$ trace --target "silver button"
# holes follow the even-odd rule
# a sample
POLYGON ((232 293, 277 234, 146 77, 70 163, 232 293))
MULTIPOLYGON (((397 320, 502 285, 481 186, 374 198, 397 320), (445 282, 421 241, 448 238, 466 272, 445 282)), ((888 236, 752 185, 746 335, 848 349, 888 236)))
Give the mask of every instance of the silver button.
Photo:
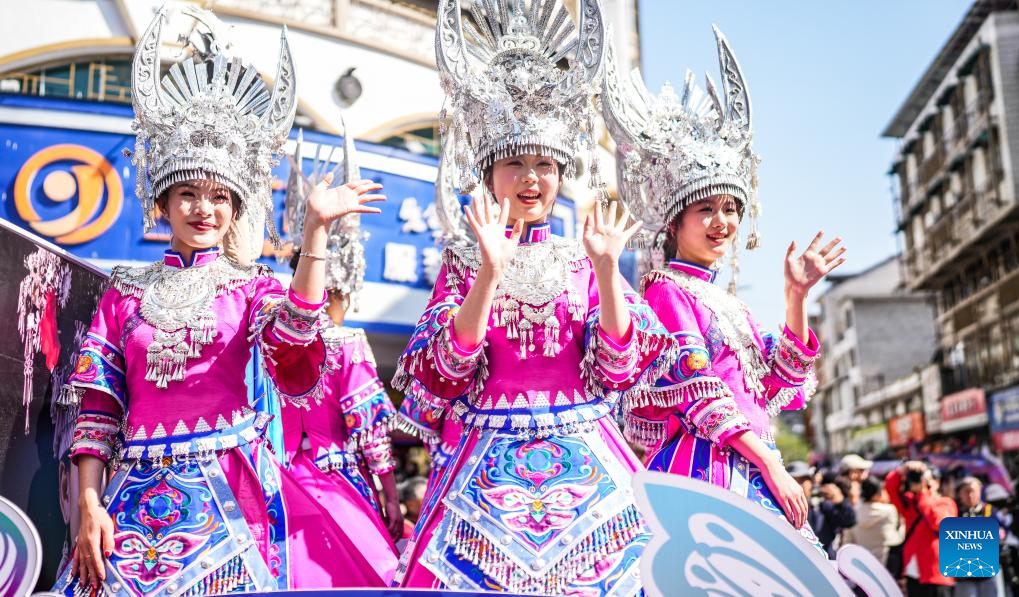
POLYGON ((572 537, 570 535, 566 534, 567 535, 563 535, 560 539, 560 543, 563 545, 567 545, 572 541, 572 537))
POLYGON ((114 592, 120 592, 122 587, 122 585, 118 582, 113 582, 110 588, 114 592))
POLYGON ((508 545, 510 544, 512 540, 510 536, 506 535, 505 534, 502 538, 501 536, 500 542, 504 545, 508 545))
POLYGON ((233 512, 236 508, 236 504, 232 501, 229 501, 225 502, 223 507, 226 512, 233 512))
POLYGON ((248 541, 248 536, 242 534, 238 536, 237 535, 236 541, 238 544, 242 544, 248 541))
POLYGON ((479 511, 475 511, 471 513, 471 521, 476 522, 480 521, 481 517, 481 513, 479 511))
POLYGON ((167 587, 167 588, 170 593, 174 593, 178 590, 178 585, 176 584, 172 584, 167 587))
POLYGON ((217 470, 213 469, 208 472, 209 477, 211 478, 215 478, 219 476, 219 472, 217 470))
POLYGON ((427 557, 427 558, 430 563, 434 563, 438 561, 438 555, 434 552, 430 552, 427 557))
POLYGON ((460 576, 461 575, 455 574, 450 578, 449 584, 453 586, 458 586, 460 585, 462 580, 460 576))
POLYGON ((601 511, 597 510, 595 510, 592 514, 593 518, 596 519, 601 519, 602 515, 601 511))
POLYGON ((106 497, 105 495, 102 499, 104 505, 109 505, 111 501, 111 497, 107 495, 106 497))
POLYGON ((201 562, 201 567, 205 569, 207 569, 211 567, 212 563, 210 559, 208 558, 203 558, 201 562))
POLYGON ((537 571, 541 569, 545 564, 545 560, 538 558, 532 561, 531 566, 532 570, 537 571))

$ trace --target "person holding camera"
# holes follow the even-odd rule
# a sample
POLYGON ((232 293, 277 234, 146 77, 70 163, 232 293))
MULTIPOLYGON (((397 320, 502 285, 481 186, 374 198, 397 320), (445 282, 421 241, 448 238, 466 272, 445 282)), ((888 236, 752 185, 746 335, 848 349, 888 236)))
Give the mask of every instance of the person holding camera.
POLYGON ((951 498, 940 495, 940 476, 936 470, 919 461, 909 461, 890 473, 886 479, 886 487, 890 499, 903 518, 907 530, 902 547, 903 561, 903 574, 906 578, 906 592, 909 597, 947 597, 951 595, 954 579, 942 575, 938 569, 939 555, 938 531, 940 522, 945 518, 957 516, 958 512, 955 502, 951 498))

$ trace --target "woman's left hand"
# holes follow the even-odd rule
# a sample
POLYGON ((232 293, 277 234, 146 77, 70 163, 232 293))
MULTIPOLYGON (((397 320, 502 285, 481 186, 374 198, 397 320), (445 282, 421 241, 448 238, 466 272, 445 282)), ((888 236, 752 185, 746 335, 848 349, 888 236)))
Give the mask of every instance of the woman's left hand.
POLYGON ((630 217, 630 213, 626 206, 620 203, 621 209, 617 208, 617 202, 612 202, 606 207, 604 215, 600 206, 596 204, 592 214, 588 215, 584 225, 583 240, 585 250, 596 269, 608 266, 615 266, 628 241, 640 228, 642 222, 636 222, 626 228, 626 224, 630 217))
POLYGON ((818 249, 823 239, 823 231, 818 233, 804 252, 800 256, 795 256, 796 246, 795 240, 790 244, 785 258, 785 286, 787 295, 794 295, 800 297, 804 297, 808 294, 809 290, 833 270, 846 261, 842 256, 847 248, 838 246, 841 242, 841 237, 837 237, 822 248, 818 249))
POLYGON ((310 225, 326 225, 346 215, 354 213, 365 214, 381 213, 380 208, 364 205, 373 202, 382 201, 386 199, 385 195, 373 193, 382 189, 382 184, 369 180, 357 180, 335 187, 329 187, 333 179, 332 174, 327 174, 311 191, 308 196, 306 216, 306 228, 310 225))
POLYGON ((404 519, 399 499, 395 496, 386 500, 385 513, 386 526, 389 533, 394 542, 402 538, 404 530, 404 519))

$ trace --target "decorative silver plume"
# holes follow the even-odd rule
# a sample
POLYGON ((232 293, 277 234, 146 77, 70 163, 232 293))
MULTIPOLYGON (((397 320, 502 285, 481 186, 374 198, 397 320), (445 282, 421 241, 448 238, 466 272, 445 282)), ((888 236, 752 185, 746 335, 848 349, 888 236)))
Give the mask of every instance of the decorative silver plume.
POLYGON ((453 173, 453 150, 451 142, 447 136, 442 142, 440 159, 435 187, 435 195, 434 200, 436 216, 439 221, 441 229, 440 235, 437 240, 441 246, 453 245, 468 246, 476 243, 456 191, 453 173))
POLYGON ((220 38, 226 27, 210 12, 190 5, 181 11, 198 22, 200 43, 188 40, 192 54, 170 67, 169 72, 160 79, 160 49, 162 30, 168 9, 160 8, 138 43, 133 64, 134 129, 137 135, 134 162, 137 168, 136 193, 143 203, 146 231, 155 226, 154 201, 172 185, 186 180, 211 179, 231 189, 242 201, 242 213, 224 240, 224 246, 241 261, 251 261, 261 254, 266 226, 275 245, 280 241, 274 225, 271 192, 272 172, 296 114, 296 87, 294 66, 284 26, 281 36, 280 52, 275 84, 271 92, 254 67, 226 54, 230 45, 220 38))
POLYGON ((592 95, 597 93, 605 43, 605 28, 599 0, 580 0, 579 29, 559 0, 473 0, 467 22, 462 17, 460 0, 440 0, 436 34, 436 56, 442 84, 450 100, 442 118, 445 133, 454 137, 454 162, 459 172, 460 187, 465 193, 473 190, 485 169, 498 159, 521 153, 542 153, 558 160, 566 177, 575 175, 575 160, 582 150, 594 150, 592 95))

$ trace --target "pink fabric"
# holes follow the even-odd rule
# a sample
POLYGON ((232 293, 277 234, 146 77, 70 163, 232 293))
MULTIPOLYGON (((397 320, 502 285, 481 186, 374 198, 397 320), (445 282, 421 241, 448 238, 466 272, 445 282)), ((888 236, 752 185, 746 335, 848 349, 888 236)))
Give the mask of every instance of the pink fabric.
MULTIPOLYGON (((732 437, 749 429, 759 436, 770 440, 770 417, 766 411, 767 404, 782 390, 792 388, 796 394, 785 408, 803 407, 805 399, 803 384, 812 372, 808 368, 796 372, 772 352, 780 349, 776 342, 762 335, 753 319, 748 317, 758 348, 767 358, 771 370, 761 379, 765 392, 760 393, 747 385, 741 364, 735 352, 719 336, 714 313, 696 297, 687 292, 670 279, 659 277, 647 286, 644 296, 664 326, 683 340, 682 334, 690 334, 710 355, 708 362, 680 372, 674 370, 674 378, 688 384, 695 383, 706 389, 700 392, 682 395, 683 404, 646 404, 633 409, 628 415, 628 424, 657 423, 666 431, 659 433, 660 443, 648 447, 655 451, 663 442, 689 432, 683 420, 695 423, 702 422, 720 430, 711 440, 724 447, 732 437), (714 418, 709 421, 694 421, 701 412, 714 418)), ((812 358, 817 354, 818 340, 811 331, 808 344, 801 343, 786 327, 783 333, 786 339, 803 352, 803 357, 812 358)), ((677 452, 675 463, 677 470, 689 468, 681 459, 686 458, 677 452)), ((704 280, 695 269, 689 273, 704 280)))
MULTIPOLYGON (((380 577, 386 587, 392 582, 397 566, 397 555, 379 513, 368 507, 363 497, 336 472, 322 472, 309 458, 306 452, 302 451, 291 460, 288 471, 293 480, 319 507, 320 515, 334 521, 343 528, 349 543, 348 553, 356 552, 360 557, 353 559, 349 564, 357 564, 351 572, 360 577, 373 580, 372 584, 353 584, 345 580, 336 584, 319 586, 351 587, 356 586, 381 586, 373 582, 376 577, 380 577)), ((322 521, 307 517, 307 522, 321 526, 322 521)), ((335 571, 330 571, 331 576, 335 577, 335 571)))
MULTIPOLYGON (((260 442, 254 427, 255 413, 250 409, 244 379, 253 341, 259 340, 275 362, 269 362, 269 370, 280 391, 292 396, 306 395, 316 390, 325 360, 325 346, 314 327, 303 346, 282 341, 276 331, 279 315, 287 305, 283 287, 266 271, 215 298, 212 306, 217 318, 217 332, 211 343, 202 347, 200 356, 188 358, 183 381, 170 381, 165 390, 146 380, 147 351, 155 330, 139 316, 140 299, 110 288, 101 300, 80 359, 70 383, 81 398, 82 416, 77 419, 72 457, 88 454, 109 459, 118 433, 107 431, 110 421, 123 432, 128 451, 135 437, 169 446, 177 440, 191 443, 192 450, 222 429, 243 431, 230 436, 235 445, 244 441, 260 442)), ((269 518, 261 479, 253 464, 279 474, 287 520, 290 575, 290 588, 323 588, 337 586, 382 586, 384 581, 341 528, 333 523, 328 511, 273 459, 261 463, 249 461, 242 448, 216 448, 225 476, 264 558, 270 559, 269 518)), ((194 260, 199 267, 215 261, 218 255, 199 253, 194 260)), ((295 315, 289 328, 303 334, 307 326, 295 315)), ((165 261, 172 266, 184 261, 170 253, 165 261)), ((265 452, 253 450, 255 459, 265 452)))
MULTIPOLYGON (((590 260, 584 257, 569 274, 570 285, 581 290, 586 304, 581 306, 579 320, 570 314, 565 294, 555 299, 555 317, 560 321, 559 342, 562 348, 555 358, 542 357, 540 347, 526 360, 521 360, 519 342, 506 337, 506 328, 493 327, 491 319, 483 350, 487 363, 488 376, 480 397, 474 401, 480 407, 494 407, 502 396, 515 397, 514 406, 543 406, 561 393, 570 401, 585 394, 585 381, 579 374, 585 355, 585 338, 589 314, 599 306, 597 284, 590 260), (522 363, 526 363, 528 375, 520 375, 522 363)), ((463 375, 447 366, 438 369, 432 366, 435 362, 423 358, 411 362, 405 353, 406 370, 421 381, 430 392, 441 398, 453 398, 462 394, 471 386, 476 366, 470 364, 463 375)), ((427 319, 435 308, 445 302, 460 304, 474 280, 474 272, 468 271, 467 279, 451 288, 447 285, 449 274, 448 266, 444 264, 438 275, 433 294, 422 319, 427 319)), ((658 349, 640 353, 622 377, 596 365, 593 372, 601 383, 612 390, 624 390, 637 382, 634 372, 644 371, 659 354, 658 349)), ((438 325, 451 328, 457 307, 452 307, 447 314, 438 316, 438 325)), ((624 294, 632 300, 640 300, 626 281, 622 281, 624 294)), ((460 345, 454 357, 472 357, 475 353, 460 345)), ((542 330, 536 329, 534 345, 540 346, 544 336, 542 330)), ((635 326, 632 322, 630 336, 636 337, 635 326)))

